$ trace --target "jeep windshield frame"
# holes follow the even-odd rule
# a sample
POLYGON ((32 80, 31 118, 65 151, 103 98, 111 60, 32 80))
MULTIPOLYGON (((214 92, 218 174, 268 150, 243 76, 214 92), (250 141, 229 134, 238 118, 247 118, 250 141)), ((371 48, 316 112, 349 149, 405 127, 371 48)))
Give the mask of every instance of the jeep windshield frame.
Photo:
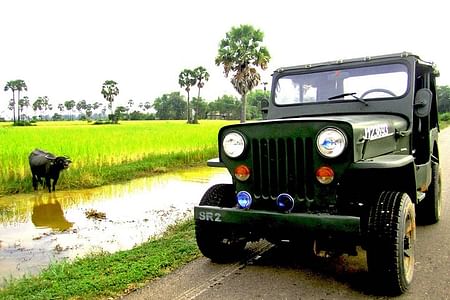
POLYGON ((343 68, 342 66, 336 69, 296 74, 287 74, 278 78, 274 91, 274 100, 275 104, 280 106, 291 105, 315 105, 330 101, 359 101, 367 105, 369 101, 378 100, 388 100, 404 96, 408 90, 408 70, 407 66, 401 63, 391 63, 387 64, 366 66, 350 67, 343 68))
MULTIPOLYGON (((365 114, 392 114, 402 116, 412 125, 416 66, 422 62, 418 56, 408 53, 400 53, 382 56, 357 58, 347 60, 326 62, 313 64, 279 68, 272 73, 271 98, 267 111, 266 119, 270 120, 277 119, 334 115, 365 114), (360 87, 358 82, 359 78, 354 82, 354 87, 350 87, 344 92, 342 85, 331 92, 322 91, 323 96, 316 97, 319 101, 301 102, 282 100, 278 97, 279 81, 289 77, 306 78, 313 76, 327 74, 335 75, 338 70, 341 77, 352 72, 356 75, 359 71, 359 77, 373 74, 396 73, 401 72, 407 76, 401 74, 401 88, 396 91, 388 91, 393 88, 388 83, 384 84, 374 81, 372 85, 369 83, 365 88, 369 89, 369 94, 360 87), (394 96, 389 94, 393 92, 394 96)), ((307 91, 306 95, 310 96, 313 92, 307 91)))

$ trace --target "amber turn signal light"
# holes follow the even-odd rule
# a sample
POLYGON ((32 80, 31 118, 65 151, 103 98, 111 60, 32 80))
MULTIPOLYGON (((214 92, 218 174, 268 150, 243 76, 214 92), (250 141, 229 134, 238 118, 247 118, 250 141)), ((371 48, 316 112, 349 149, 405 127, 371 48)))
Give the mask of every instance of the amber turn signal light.
POLYGON ((316 177, 319 182, 323 184, 329 184, 333 181, 334 177, 334 172, 332 168, 327 166, 322 166, 316 170, 316 177))
POLYGON ((247 181, 250 176, 250 168, 245 165, 238 165, 234 170, 234 174, 236 178, 237 179, 241 181, 247 181))

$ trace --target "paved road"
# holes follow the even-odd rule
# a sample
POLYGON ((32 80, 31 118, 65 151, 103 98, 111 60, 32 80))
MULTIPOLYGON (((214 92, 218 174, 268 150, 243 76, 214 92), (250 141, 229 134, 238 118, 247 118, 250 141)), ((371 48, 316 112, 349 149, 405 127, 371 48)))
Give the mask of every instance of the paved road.
MULTIPOLYGON (((342 256, 338 258, 330 258, 318 257, 308 261, 298 258, 290 248, 281 246, 274 247, 264 242, 250 244, 248 261, 241 263, 220 265, 212 263, 206 258, 200 258, 168 276, 155 280, 145 287, 122 298, 127 300, 142 299, 388 299, 371 290, 368 277, 364 251, 358 251, 358 256, 342 256)), ((396 299, 450 299, 450 178, 450 156, 446 152, 450 147, 450 128, 440 133, 440 153, 443 183, 442 196, 444 201, 442 219, 438 224, 427 226, 418 226, 417 233, 415 276, 412 286, 408 292, 396 299)))

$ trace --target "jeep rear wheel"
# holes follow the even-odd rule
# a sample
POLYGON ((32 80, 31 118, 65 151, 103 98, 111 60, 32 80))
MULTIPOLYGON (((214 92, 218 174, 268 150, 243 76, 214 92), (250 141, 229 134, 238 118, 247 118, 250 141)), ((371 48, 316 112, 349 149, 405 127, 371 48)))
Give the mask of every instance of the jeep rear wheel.
MULTIPOLYGON (((195 225, 197 245, 204 256, 209 258, 215 262, 225 262, 238 259, 240 258, 246 245, 246 239, 240 235, 228 225, 216 222, 210 221, 195 220, 195 225)), ((200 202, 199 206, 207 206, 230 207, 234 206, 234 189, 232 184, 219 184, 213 186, 206 191, 200 202)))
POLYGON ((432 161, 431 165, 432 169, 432 180, 429 186, 424 199, 418 204, 417 209, 417 218, 419 223, 426 224, 433 224, 438 222, 440 218, 442 202, 441 197, 441 180, 439 164, 436 162, 432 161))
POLYGON ((370 212, 368 226, 368 233, 367 261, 369 271, 374 278, 374 282, 387 293, 400 294, 406 291, 412 282, 415 262, 414 249, 416 237, 415 210, 414 206, 409 196, 405 193, 388 191, 389 192, 382 192, 370 212))

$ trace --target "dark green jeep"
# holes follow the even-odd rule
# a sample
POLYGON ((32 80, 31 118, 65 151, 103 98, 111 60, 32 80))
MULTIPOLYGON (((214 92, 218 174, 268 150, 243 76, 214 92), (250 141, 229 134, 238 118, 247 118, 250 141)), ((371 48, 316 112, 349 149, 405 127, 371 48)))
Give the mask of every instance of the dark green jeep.
MULTIPOLYGON (((437 223, 441 211, 437 104, 435 79, 438 73, 433 64, 421 60, 417 55, 402 53, 283 68, 274 71, 270 101, 263 110, 265 120, 223 127, 218 134, 219 158, 208 161, 209 166, 227 168, 232 177, 232 184, 218 184, 209 189, 195 208, 196 234, 198 246, 203 254, 214 261, 238 259, 248 241, 254 241, 264 238, 271 242, 289 241, 317 253, 321 251, 355 254, 358 245, 367 251, 368 270, 386 292, 399 294, 407 290, 413 278, 415 258, 416 220, 425 224, 437 223)), ((306 255, 309 251, 298 252, 306 255)))

